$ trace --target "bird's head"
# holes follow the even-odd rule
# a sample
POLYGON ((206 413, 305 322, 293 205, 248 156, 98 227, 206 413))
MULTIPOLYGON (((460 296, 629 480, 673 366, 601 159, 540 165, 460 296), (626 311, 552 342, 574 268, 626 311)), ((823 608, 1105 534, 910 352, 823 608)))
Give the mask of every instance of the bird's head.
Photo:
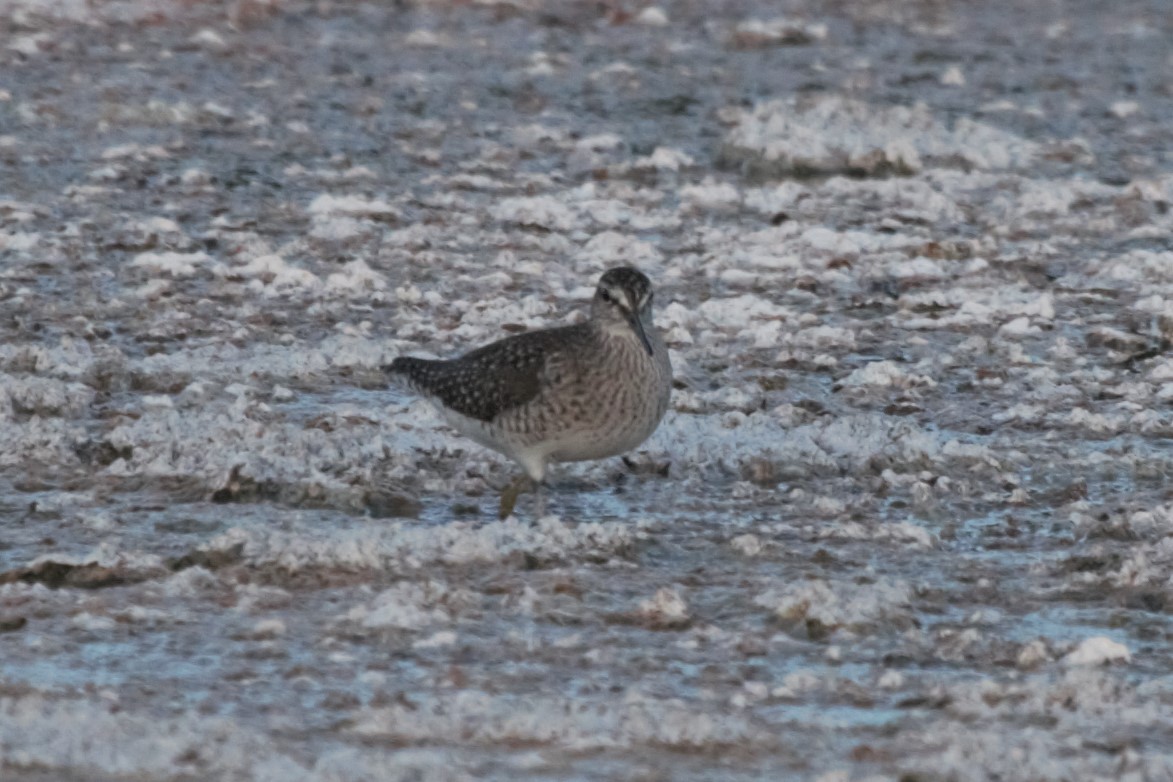
POLYGON ((650 356, 653 352, 652 345, 644 328, 652 328, 651 308, 653 295, 649 279, 642 272, 630 267, 618 267, 606 271, 600 278, 592 303, 591 317, 605 328, 613 332, 622 331, 632 334, 639 340, 650 356))

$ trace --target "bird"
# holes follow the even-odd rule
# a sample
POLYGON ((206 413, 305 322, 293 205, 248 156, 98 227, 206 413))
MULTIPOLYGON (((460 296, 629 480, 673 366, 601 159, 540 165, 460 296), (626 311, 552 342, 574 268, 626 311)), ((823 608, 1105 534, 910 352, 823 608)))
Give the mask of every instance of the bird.
POLYGON ((656 430, 669 405, 672 386, 672 369, 668 350, 652 319, 653 290, 648 276, 631 266, 607 269, 600 277, 590 304, 589 317, 580 323, 514 334, 447 361, 400 356, 382 369, 392 380, 431 401, 453 428, 479 444, 511 458, 524 472, 503 491, 498 512, 503 519, 513 512, 518 496, 528 488, 536 492, 539 517, 543 508, 541 490, 550 463, 601 459, 622 454, 639 446, 656 430))

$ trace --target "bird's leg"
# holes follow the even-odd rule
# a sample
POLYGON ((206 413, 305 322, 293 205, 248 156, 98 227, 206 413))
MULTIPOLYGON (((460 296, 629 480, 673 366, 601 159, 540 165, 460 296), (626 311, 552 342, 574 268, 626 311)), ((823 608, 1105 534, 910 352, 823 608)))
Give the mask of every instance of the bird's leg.
POLYGON ((527 490, 534 491, 535 484, 527 475, 523 474, 518 476, 506 486, 501 495, 499 509, 499 518, 504 519, 513 513, 518 497, 527 490))
POLYGON ((533 489, 535 496, 535 522, 539 522, 545 516, 546 508, 544 483, 533 483, 533 489))
POLYGON ((546 510, 545 486, 544 481, 536 481, 527 475, 520 475, 510 482, 502 492, 499 507, 499 518, 504 519, 514 512, 517 500, 520 496, 528 491, 535 495, 535 522, 540 520, 545 514, 546 510))

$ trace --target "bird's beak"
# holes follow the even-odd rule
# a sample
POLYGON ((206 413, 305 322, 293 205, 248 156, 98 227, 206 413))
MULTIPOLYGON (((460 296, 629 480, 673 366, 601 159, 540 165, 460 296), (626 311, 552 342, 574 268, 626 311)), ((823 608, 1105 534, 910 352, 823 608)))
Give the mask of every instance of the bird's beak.
POLYGON ((653 347, 645 331, 637 309, 629 314, 629 323, 633 330, 640 340, 650 356, 654 354, 653 347))

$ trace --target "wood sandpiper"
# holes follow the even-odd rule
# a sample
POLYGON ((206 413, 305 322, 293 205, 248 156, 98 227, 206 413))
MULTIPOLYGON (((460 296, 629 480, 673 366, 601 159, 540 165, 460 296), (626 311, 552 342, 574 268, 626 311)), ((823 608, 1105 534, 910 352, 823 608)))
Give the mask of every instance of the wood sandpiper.
MULTIPOLYGON (((400 357, 384 368, 388 374, 435 404, 451 426, 466 436, 513 459, 522 467, 537 492, 545 476, 548 463, 598 459, 622 454, 641 444, 654 432, 668 407, 673 375, 667 349, 652 320, 652 289, 648 277, 632 267, 610 268, 600 277, 587 320, 579 324, 516 334, 447 361, 400 357)), ((519 478, 501 494, 500 517, 510 514, 525 481, 519 478)), ((538 495, 539 515, 543 505, 538 495)))

